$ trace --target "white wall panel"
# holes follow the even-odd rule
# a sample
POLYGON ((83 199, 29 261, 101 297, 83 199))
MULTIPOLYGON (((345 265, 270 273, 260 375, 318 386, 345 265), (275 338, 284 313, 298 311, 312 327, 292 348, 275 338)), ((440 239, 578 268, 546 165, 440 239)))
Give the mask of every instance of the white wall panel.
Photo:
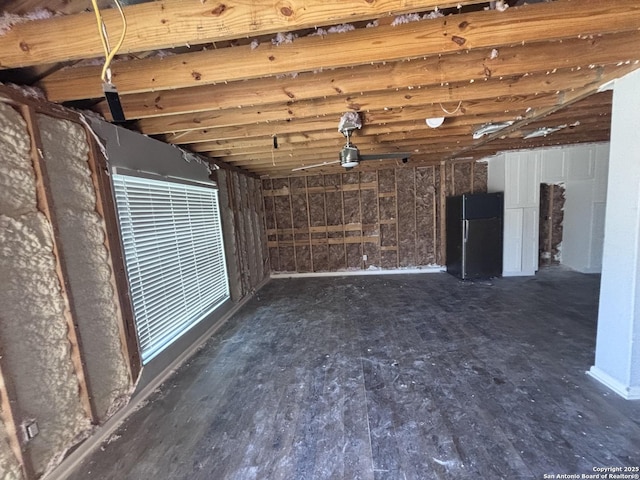
POLYGON ((565 170, 564 149, 557 148, 553 149, 545 150, 543 154, 540 155, 540 182, 543 183, 553 184, 563 182, 566 177, 565 170))
POLYGON ((503 275, 507 276, 512 275, 520 275, 522 268, 523 222, 523 209, 519 208, 513 209, 505 209, 504 216, 504 241, 503 264, 503 275))
POLYGON ((567 173, 567 181, 580 180, 591 180, 594 176, 594 147, 591 145, 585 145, 571 147, 566 149, 567 173))
POLYGON ((522 208, 523 212, 522 216, 523 220, 522 225, 523 232, 522 237, 522 256, 521 275, 534 275, 538 269, 539 247, 539 209, 530 207, 528 208, 522 208))
POLYGON ((538 264, 539 197, 540 183, 564 183, 566 188, 562 249, 562 263, 578 271, 589 273, 599 272, 601 267, 605 202, 606 198, 609 144, 591 144, 565 147, 503 153, 489 159, 488 180, 489 192, 505 191, 504 275, 532 275, 537 270, 538 264))

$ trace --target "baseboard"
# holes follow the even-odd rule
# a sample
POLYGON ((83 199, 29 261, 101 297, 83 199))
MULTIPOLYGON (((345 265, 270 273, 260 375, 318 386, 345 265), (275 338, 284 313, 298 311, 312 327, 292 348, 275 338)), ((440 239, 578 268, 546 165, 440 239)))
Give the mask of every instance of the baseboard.
POLYGON ((640 386, 627 386, 595 366, 593 366, 586 373, 622 397, 627 400, 640 400, 640 386))
POLYGON ((435 273, 446 272, 446 268, 442 266, 428 266, 412 268, 387 270, 378 269, 364 270, 356 270, 329 272, 318 272, 298 273, 294 272, 286 273, 271 273, 271 278, 274 279, 293 278, 316 277, 331 277, 350 276, 373 275, 404 274, 429 273, 435 273))
POLYGON ((43 480, 65 480, 82 460, 107 440, 112 433, 133 413, 138 410, 145 400, 185 362, 240 309, 271 279, 267 277, 255 288, 254 293, 246 296, 234 306, 170 364, 143 388, 133 396, 128 404, 117 412, 103 424, 96 427, 92 434, 70 454, 53 470, 44 476, 43 480))

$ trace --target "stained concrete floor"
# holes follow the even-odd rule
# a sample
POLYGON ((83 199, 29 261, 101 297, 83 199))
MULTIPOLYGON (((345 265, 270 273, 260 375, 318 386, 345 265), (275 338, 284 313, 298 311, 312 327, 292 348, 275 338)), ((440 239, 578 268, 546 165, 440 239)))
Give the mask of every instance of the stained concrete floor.
POLYGON ((152 396, 148 404, 132 415, 112 437, 80 465, 71 479, 443 479, 543 479, 545 474, 592 474, 594 467, 640 467, 640 402, 623 401, 584 373, 593 363, 599 277, 553 268, 541 271, 536 277, 498 279, 492 282, 464 283, 446 274, 400 275, 272 280, 191 359, 152 396))

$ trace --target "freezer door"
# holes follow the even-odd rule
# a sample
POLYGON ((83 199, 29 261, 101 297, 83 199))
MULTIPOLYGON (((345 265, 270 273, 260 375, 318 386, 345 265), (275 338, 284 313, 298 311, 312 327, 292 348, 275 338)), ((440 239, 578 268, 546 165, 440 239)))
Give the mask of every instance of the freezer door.
POLYGON ((502 222, 500 218, 493 218, 489 219, 483 219, 467 220, 463 222, 463 259, 462 278, 467 279, 497 277, 501 276, 502 272, 502 222))
POLYGON ((462 197, 448 197, 446 200, 446 262, 447 272, 462 278, 463 256, 463 223, 461 219, 462 209, 462 197))
POLYGON ((503 195, 500 191, 495 193, 471 194, 463 194, 463 207, 462 218, 469 220, 484 218, 503 217, 503 195))

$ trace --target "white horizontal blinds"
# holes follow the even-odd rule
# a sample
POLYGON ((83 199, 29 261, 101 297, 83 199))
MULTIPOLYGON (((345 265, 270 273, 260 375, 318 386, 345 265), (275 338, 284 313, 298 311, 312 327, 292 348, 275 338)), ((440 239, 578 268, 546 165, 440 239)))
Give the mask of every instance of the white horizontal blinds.
POLYGON ((149 360, 229 297, 220 215, 218 205, 217 190, 201 186, 113 173, 113 182, 136 325, 143 364, 149 360))

